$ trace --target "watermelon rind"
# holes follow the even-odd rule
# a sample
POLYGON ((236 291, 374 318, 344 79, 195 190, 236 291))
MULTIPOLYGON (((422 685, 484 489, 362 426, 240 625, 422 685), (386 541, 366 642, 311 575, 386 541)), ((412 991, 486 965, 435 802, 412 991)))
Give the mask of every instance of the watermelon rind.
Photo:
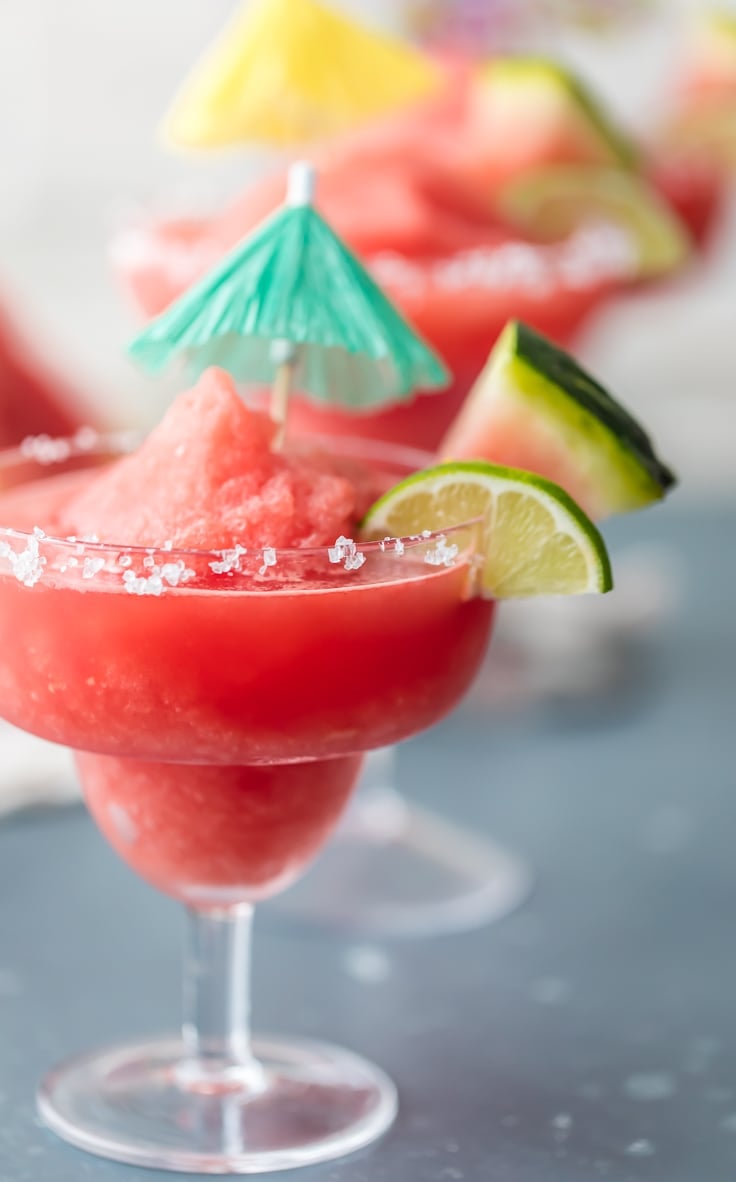
POLYGON ((594 519, 637 510, 662 499, 677 481, 674 473, 658 458, 651 439, 638 421, 568 354, 524 323, 513 321, 507 325, 440 452, 446 459, 469 455, 474 432, 478 432, 478 458, 504 459, 491 453, 487 437, 492 430, 493 413, 501 407, 523 439, 525 428, 539 436, 540 430, 546 432, 550 457, 564 456, 565 466, 575 474, 574 493, 594 519), (585 488, 589 495, 581 499, 577 489, 585 488))

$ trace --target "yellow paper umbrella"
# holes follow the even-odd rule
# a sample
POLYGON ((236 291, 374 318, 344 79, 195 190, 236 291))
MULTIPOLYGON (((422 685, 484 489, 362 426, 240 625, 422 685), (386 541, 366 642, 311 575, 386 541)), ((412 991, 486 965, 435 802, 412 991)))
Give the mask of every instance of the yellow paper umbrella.
POLYGON ((406 44, 365 28, 315 0, 255 0, 240 10, 222 36, 200 60, 178 94, 164 122, 164 136, 173 147, 210 148, 257 142, 283 146, 325 138, 428 96, 442 85, 442 70, 427 57, 406 44))

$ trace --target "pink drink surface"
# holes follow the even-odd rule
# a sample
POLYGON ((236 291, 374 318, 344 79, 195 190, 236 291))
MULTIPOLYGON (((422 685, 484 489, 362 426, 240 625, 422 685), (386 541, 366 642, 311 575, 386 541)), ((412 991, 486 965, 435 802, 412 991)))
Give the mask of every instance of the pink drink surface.
POLYGON ((408 546, 404 556, 374 547, 359 570, 327 558, 337 529, 347 529, 363 511, 374 474, 337 459, 331 473, 326 456, 272 455, 265 420, 245 410, 225 378, 209 375, 191 395, 183 396, 139 451, 104 468, 45 480, 0 496, 0 521, 28 530, 34 524, 59 535, 95 532, 110 549, 41 540, 9 542, 16 553, 23 544, 47 561, 30 587, 21 578, 24 569, 0 558, 0 713, 20 726, 86 753, 80 764, 91 809, 119 852, 147 878, 174 894, 209 898, 219 888, 249 899, 280 888, 314 852, 336 820, 354 781, 362 751, 401 740, 434 723, 459 701, 481 662, 492 623, 493 604, 469 596, 471 552, 449 567, 429 565, 408 546), (165 549, 173 535, 181 547, 215 538, 218 549, 245 542, 242 555, 165 549), (293 545, 305 537, 314 549, 281 550, 273 567, 264 561, 273 540, 293 545), (159 550, 124 550, 133 541, 159 550))

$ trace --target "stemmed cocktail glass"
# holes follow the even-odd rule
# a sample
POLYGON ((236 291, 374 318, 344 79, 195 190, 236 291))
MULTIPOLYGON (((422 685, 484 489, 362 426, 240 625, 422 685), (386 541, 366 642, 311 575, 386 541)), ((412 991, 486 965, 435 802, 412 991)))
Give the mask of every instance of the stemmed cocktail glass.
MULTIPOLYGON (((187 906, 190 930, 182 1034, 118 1046, 70 1060, 47 1075, 38 1098, 43 1119, 66 1140, 103 1156, 147 1166, 205 1172, 262 1172, 334 1158, 368 1143, 389 1127, 396 1111, 396 1090, 384 1074, 360 1057, 330 1046, 289 1040, 249 1040, 249 935, 253 906, 291 883, 325 843, 352 791, 364 751, 399 741, 432 724, 459 701, 482 661, 493 618, 493 604, 471 595, 478 523, 443 532, 443 564, 431 563, 437 535, 351 546, 335 560, 334 548, 239 553, 147 548, 58 539, 32 528, 87 470, 112 458, 103 449, 76 457, 70 444, 62 473, 28 456, 5 454, 0 461, 0 643, 3 649, 0 714, 18 726, 75 749, 87 806, 109 841, 134 871, 187 906)), ((374 463, 389 472, 394 458, 377 447, 374 463)))

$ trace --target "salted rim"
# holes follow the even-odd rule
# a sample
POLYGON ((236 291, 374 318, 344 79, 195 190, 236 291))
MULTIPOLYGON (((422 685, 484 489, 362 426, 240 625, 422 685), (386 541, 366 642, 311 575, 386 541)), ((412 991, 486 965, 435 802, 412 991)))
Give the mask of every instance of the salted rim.
MULTIPOLYGON (((101 433, 90 427, 83 427, 72 437, 54 437, 46 435, 28 436, 18 447, 0 450, 0 470, 24 463, 36 463, 40 471, 53 468, 75 458, 107 456, 112 460, 131 454, 133 446, 145 438, 145 434, 133 431, 101 433), (33 447, 59 451, 56 457, 42 460, 33 454, 33 447)), ((234 551, 238 543, 220 549, 172 548, 108 541, 94 541, 83 538, 61 537, 46 532, 37 526, 25 531, 0 525, 0 538, 30 540, 72 551, 77 556, 86 551, 93 555, 115 553, 148 558, 160 556, 170 562, 178 558, 220 559, 234 551)), ((405 463, 410 475, 436 464, 436 455, 422 450, 365 438, 336 436, 305 435, 299 437, 300 442, 326 446, 338 440, 341 445, 340 458, 370 461, 371 455, 377 460, 417 460, 417 466, 405 463)), ((386 549, 386 542, 400 542, 405 550, 445 539, 482 522, 479 516, 446 528, 364 542, 347 539, 355 548, 353 552, 367 555, 377 553, 392 554, 394 549, 386 549)), ((329 543, 307 547, 243 546, 243 555, 255 555, 266 550, 275 555, 277 561, 323 557, 340 539, 329 543)))

